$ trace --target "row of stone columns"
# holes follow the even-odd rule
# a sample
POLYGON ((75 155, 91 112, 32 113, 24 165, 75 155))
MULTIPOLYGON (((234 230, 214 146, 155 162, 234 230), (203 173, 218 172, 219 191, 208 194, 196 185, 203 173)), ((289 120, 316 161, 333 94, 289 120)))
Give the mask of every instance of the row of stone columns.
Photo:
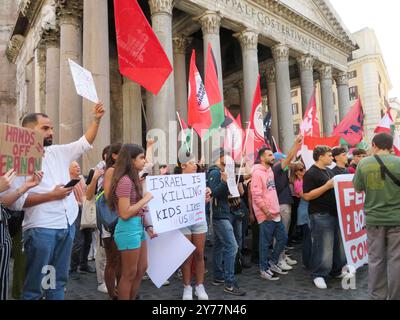
MULTIPOLYGON (((106 108, 107 114, 103 120, 99 135, 94 150, 84 162, 85 167, 93 166, 95 162, 101 158, 101 148, 110 143, 110 106, 108 12, 108 2, 92 0, 76 1, 57 1, 57 11, 59 18, 60 30, 51 30, 43 34, 46 45, 46 106, 45 110, 54 121, 55 131, 60 133, 55 140, 61 143, 71 142, 79 138, 90 123, 91 103, 84 100, 82 107, 82 99, 74 93, 75 89, 68 65, 68 58, 79 63, 83 62, 83 66, 92 71, 100 99, 106 108), (83 14, 83 40, 81 29, 81 20, 83 14), (58 48, 57 37, 60 39, 58 48)), ((169 132, 169 121, 175 120, 175 111, 178 110, 183 118, 187 118, 187 86, 185 49, 191 40, 180 36, 172 38, 172 18, 173 0, 149 0, 153 29, 174 67, 174 71, 167 80, 157 96, 147 93, 146 102, 147 110, 148 129, 161 128, 165 133, 169 132)), ((267 72, 269 105, 272 115, 272 133, 279 140, 281 149, 286 153, 294 141, 289 66, 290 49, 284 44, 278 44, 272 48, 274 63, 268 66, 267 72)), ((258 32, 247 29, 235 35, 241 44, 243 60, 243 88, 241 95, 243 102, 242 118, 245 122, 250 116, 254 92, 259 72, 259 66, 257 50, 258 40, 258 32)), ((221 92, 223 95, 223 82, 220 37, 221 16, 217 12, 207 11, 195 19, 200 23, 203 34, 204 60, 206 60, 208 44, 212 45, 215 58, 221 92)), ((320 74, 324 127, 324 133, 331 134, 334 122, 332 84, 332 68, 328 65, 322 65, 319 70, 320 74)), ((303 107, 304 111, 313 91, 314 83, 313 75, 314 59, 307 55, 296 59, 299 65, 303 107)), ((128 122, 135 119, 137 124, 141 111, 140 104, 136 103, 134 112, 128 110, 132 101, 141 99, 140 87, 124 78, 124 126, 131 127, 128 122)), ((341 118, 346 114, 349 108, 348 87, 345 72, 337 80, 341 118)), ((141 137, 141 123, 138 129, 124 131, 124 140, 141 137)))

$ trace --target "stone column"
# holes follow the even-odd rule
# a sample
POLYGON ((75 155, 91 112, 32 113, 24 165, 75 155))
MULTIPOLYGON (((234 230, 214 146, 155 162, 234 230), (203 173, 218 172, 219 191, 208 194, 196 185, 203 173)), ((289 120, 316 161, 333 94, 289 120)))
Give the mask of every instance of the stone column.
POLYGON ((142 113, 141 109, 142 107, 141 86, 124 77, 123 80, 122 90, 123 94, 123 143, 133 143, 142 144, 142 113))
POLYGON ((293 121, 291 102, 291 90, 289 68, 289 49, 286 45, 278 44, 272 48, 273 57, 275 61, 276 76, 277 96, 278 121, 279 123, 279 145, 283 152, 287 154, 294 142, 293 121))
POLYGON ((59 143, 63 144, 72 142, 79 139, 83 135, 82 120, 82 101, 81 97, 77 95, 70 69, 68 59, 73 60, 81 65, 82 49, 81 22, 82 14, 82 3, 79 1, 71 1, 57 1, 57 11, 60 17, 60 84, 59 107, 59 143))
POLYGON ((313 71, 313 67, 314 61, 313 57, 307 55, 303 55, 297 59, 298 64, 300 72, 301 96, 302 94, 302 115, 304 116, 306 110, 309 102, 312 96, 314 88, 313 71))
MULTIPOLYGON (((110 144, 110 85, 109 46, 108 23, 108 1, 84 0, 83 33, 83 66, 92 72, 99 100, 103 103, 106 112, 102 119, 100 127, 92 150, 84 155, 83 160, 83 170, 86 172, 97 164, 101 159, 101 155, 103 148, 110 144)), ((84 98, 83 103, 83 128, 85 133, 93 120, 93 111, 94 103, 84 98)))
POLYGON ((332 78, 332 67, 329 65, 322 65, 319 69, 321 88, 322 107, 324 135, 328 137, 333 133, 333 127, 335 123, 335 114, 333 97, 332 78))
POLYGON ((349 84, 348 79, 347 72, 340 72, 336 78, 336 81, 338 93, 338 98, 339 112, 340 122, 345 117, 350 110, 351 106, 349 94, 349 84))
POLYGON ((256 89, 259 72, 258 61, 257 49, 258 41, 258 33, 252 30, 246 29, 240 33, 233 35, 237 37, 241 45, 242 50, 243 70, 244 98, 244 121, 249 121, 250 119, 255 89, 256 89))
POLYGON ((46 50, 46 70, 45 93, 45 102, 44 113, 47 114, 52 121, 54 128, 54 132, 53 143, 58 144, 59 142, 59 108, 60 86, 60 46, 59 29, 46 31, 42 33, 42 40, 46 50))
POLYGON ((266 72, 267 83, 268 105, 269 109, 271 112, 271 121, 272 119, 271 128, 272 134, 276 141, 279 141, 279 125, 278 116, 277 99, 276 76, 276 71, 274 65, 268 65, 266 72))
MULTIPOLYGON (((157 144, 154 148, 166 148, 171 154, 172 152, 169 148, 168 138, 169 126, 169 121, 174 121, 176 117, 175 112, 175 101, 174 78, 174 73, 171 74, 164 84, 157 96, 151 94, 151 103, 148 105, 147 112, 151 120, 150 124, 150 129, 162 129, 167 138, 163 145, 157 144)), ((172 65, 173 65, 172 32, 172 18, 173 0, 149 0, 152 24, 153 29, 165 51, 172 65)))
POLYGON ((240 80, 235 83, 235 88, 237 89, 239 97, 240 103, 240 112, 242 123, 243 128, 245 128, 246 122, 247 121, 245 116, 244 99, 244 84, 243 80, 240 80))
POLYGON ((187 113, 188 91, 187 85, 186 66, 186 50, 191 41, 191 39, 181 35, 173 38, 173 48, 174 54, 173 58, 174 64, 174 74, 175 90, 176 110, 187 123, 187 113))
POLYGON ((43 113, 45 104, 45 94, 46 72, 46 50, 44 46, 39 42, 38 46, 35 50, 35 95, 35 112, 43 113))
POLYGON ((207 62, 207 56, 208 44, 210 43, 212 48, 216 64, 217 74, 218 72, 219 88, 221 93, 222 101, 224 101, 223 92, 223 80, 222 69, 221 54, 220 37, 220 33, 221 17, 219 13, 212 11, 207 11, 200 16, 195 19, 200 22, 202 29, 203 37, 204 59, 204 68, 206 68, 207 62))

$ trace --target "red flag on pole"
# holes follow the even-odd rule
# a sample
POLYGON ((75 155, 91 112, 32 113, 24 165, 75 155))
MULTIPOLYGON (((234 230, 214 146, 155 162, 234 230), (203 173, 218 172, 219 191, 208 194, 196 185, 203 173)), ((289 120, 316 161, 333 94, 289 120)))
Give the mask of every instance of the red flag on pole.
POLYGON ((320 131, 318 115, 317 110, 315 92, 315 87, 314 90, 309 102, 302 122, 300 126, 300 131, 303 136, 321 137, 320 136, 320 131))
POLYGON ((262 105, 262 101, 260 85, 260 74, 258 77, 256 89, 254 95, 251 115, 250 120, 250 130, 254 130, 254 150, 258 150, 265 145, 264 133, 263 114, 262 105))
POLYGON ((119 66, 121 74, 133 81, 138 83, 156 95, 160 90, 172 71, 172 66, 163 48, 136 0, 114 0, 115 19, 119 66))
POLYGON ((332 136, 338 136, 347 142, 349 145, 354 146, 361 142, 363 138, 363 123, 364 117, 363 110, 360 97, 358 98, 352 108, 349 112, 343 119, 340 123, 334 130, 332 136))

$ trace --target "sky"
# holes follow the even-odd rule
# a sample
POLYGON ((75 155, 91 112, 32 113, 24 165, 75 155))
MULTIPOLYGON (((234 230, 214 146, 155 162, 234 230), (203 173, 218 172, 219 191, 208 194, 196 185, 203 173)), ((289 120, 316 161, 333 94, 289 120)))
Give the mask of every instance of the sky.
POLYGON ((400 97, 400 39, 399 35, 400 31, 400 0, 395 0, 329 0, 340 16, 347 28, 351 32, 355 32, 367 27, 374 29, 378 39, 393 87, 389 94, 389 98, 400 97))

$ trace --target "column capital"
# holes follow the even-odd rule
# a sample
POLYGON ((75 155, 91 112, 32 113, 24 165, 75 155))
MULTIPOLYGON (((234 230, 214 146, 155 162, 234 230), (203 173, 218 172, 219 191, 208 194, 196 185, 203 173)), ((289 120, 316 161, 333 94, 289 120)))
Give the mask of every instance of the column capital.
POLYGON ((308 55, 303 55, 299 57, 298 56, 297 61, 300 71, 312 71, 313 69, 314 59, 312 56, 308 55))
POLYGON ((189 46, 193 39, 189 37, 187 37, 183 35, 179 35, 172 38, 173 44, 173 50, 174 54, 186 54, 187 47, 189 46))
POLYGON ((162 14, 160 13, 172 15, 172 10, 174 5, 174 1, 172 0, 148 0, 148 2, 150 6, 151 15, 158 14, 162 14))
POLYGON ((267 84, 268 83, 275 83, 276 81, 276 70, 274 65, 268 65, 266 71, 267 84))
POLYGON ((338 86, 343 85, 349 85, 349 81, 347 72, 339 72, 335 77, 336 82, 338 86))
POLYGON ((39 45, 47 47, 48 46, 52 46, 54 47, 59 46, 59 20, 56 14, 56 3, 52 1, 52 3, 44 6, 42 10, 43 17, 41 23, 40 28, 41 37, 39 45))
POLYGON ((262 96, 262 104, 263 110, 267 111, 269 109, 268 102, 268 97, 266 96, 262 96))
POLYGON ((288 62, 289 60, 289 47, 283 44, 278 44, 272 47, 272 54, 275 61, 276 62, 288 62))
POLYGON ((258 33, 255 31, 250 29, 246 29, 241 32, 237 33, 236 32, 233 36, 237 38, 239 41, 242 48, 242 50, 255 50, 257 49, 258 41, 258 33))
POLYGON ((221 19, 221 15, 217 12, 208 10, 198 17, 194 18, 197 22, 198 20, 201 25, 203 35, 206 34, 215 34, 219 35, 220 31, 221 19))
POLYGON ((332 78, 332 69, 331 65, 321 65, 318 69, 320 75, 320 79, 323 80, 331 80, 332 78))
POLYGON ((69 24, 74 24, 78 26, 80 26, 80 22, 83 16, 83 4, 82 0, 57 0, 55 4, 56 15, 60 18, 60 24, 68 23, 69 24))

